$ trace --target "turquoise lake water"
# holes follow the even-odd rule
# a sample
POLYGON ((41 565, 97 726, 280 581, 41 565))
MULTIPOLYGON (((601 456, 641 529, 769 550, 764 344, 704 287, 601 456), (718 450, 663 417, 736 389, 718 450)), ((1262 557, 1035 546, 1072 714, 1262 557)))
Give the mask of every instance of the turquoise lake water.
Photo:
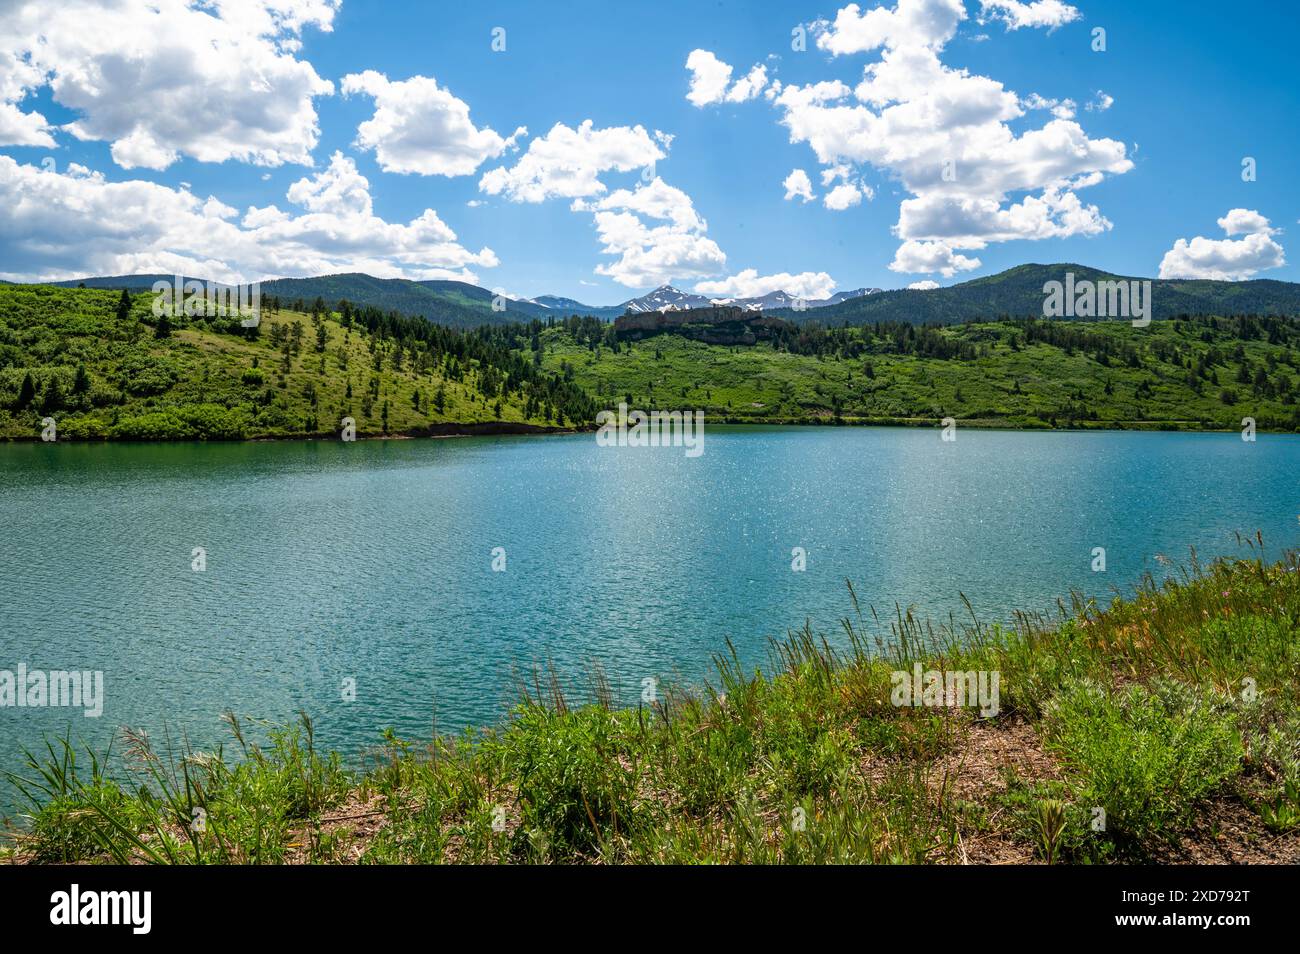
POLYGON ((937 617, 960 609, 960 591, 986 622, 1006 618, 1014 609, 1049 609, 1074 586, 1099 597, 1132 586, 1144 571, 1167 572, 1155 558, 1242 554, 1232 534, 1262 530, 1270 553, 1300 545, 1300 437, 1265 435, 1248 444, 1237 435, 961 431, 953 444, 921 428, 709 428, 701 457, 687 458, 682 448, 599 448, 593 434, 382 442, 0 446, 0 668, 103 670, 104 715, 93 720, 72 709, 0 708, 0 771, 17 768, 20 748, 67 729, 100 746, 119 725, 186 733, 199 746, 226 739, 222 711, 281 722, 303 707, 315 716, 321 741, 354 754, 375 743, 387 725, 413 737, 500 721, 514 696, 511 667, 551 659, 562 673, 603 663, 620 701, 635 705, 646 676, 698 683, 729 637, 749 663, 765 662, 767 640, 805 622, 833 637, 850 606, 845 579, 887 618, 898 602, 937 617), (1091 572, 1092 549, 1106 547, 1107 572, 1091 572), (807 571, 791 571, 793 547, 807 551, 807 571), (192 570, 193 548, 206 550, 206 571, 192 570), (345 678, 355 679, 356 701, 341 699, 345 678), (505 548, 505 572, 491 569, 496 547, 505 548))

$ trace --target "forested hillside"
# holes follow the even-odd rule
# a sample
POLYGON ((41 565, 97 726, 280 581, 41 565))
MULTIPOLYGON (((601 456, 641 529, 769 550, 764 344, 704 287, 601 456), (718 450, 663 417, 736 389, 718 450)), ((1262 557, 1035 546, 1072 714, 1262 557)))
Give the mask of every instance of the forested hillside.
POLYGON ((637 341, 594 318, 539 321, 461 331, 369 307, 313 302, 303 311, 267 308, 258 329, 243 329, 235 318, 156 319, 147 296, 108 290, 11 285, 0 287, 0 438, 37 439, 43 417, 55 418, 61 439, 223 439, 338 435, 342 418, 354 417, 359 435, 443 433, 487 427, 590 426, 598 410, 625 402, 642 409, 703 409, 710 421, 930 424, 949 416, 971 423, 1024 427, 1238 428, 1247 416, 1262 429, 1300 430, 1300 322, 1268 316, 1172 320, 1134 329, 1129 323, 1014 320, 935 326, 896 322, 833 328, 760 318, 762 337, 753 344, 714 344, 668 330, 637 341))
POLYGON ((1023 320, 933 326, 893 323, 834 329, 786 324, 767 329, 773 340, 750 345, 720 346, 665 332, 640 341, 622 340, 608 325, 589 319, 570 319, 543 332, 544 367, 570 374, 606 408, 623 399, 636 408, 702 408, 709 419, 748 422, 932 423, 944 417, 1017 427, 1094 426, 1185 428, 1239 428, 1243 417, 1253 417, 1260 428, 1300 429, 1300 322, 1270 317, 1163 321, 1135 329, 1130 323, 1023 320))
POLYGON ((528 340, 519 327, 458 331, 370 308, 331 310, 318 303, 306 311, 264 310, 259 328, 243 329, 236 318, 154 318, 149 297, 120 291, 7 284, 0 287, 0 439, 35 439, 46 416, 56 419, 59 438, 170 439, 219 439, 338 435, 345 415, 355 418, 358 435, 436 433, 450 425, 561 426, 592 420, 596 411, 589 397, 559 376, 541 371, 527 352, 528 340))
MULTIPOLYGON (((839 304, 801 312, 786 309, 770 312, 796 322, 816 322, 829 325, 901 321, 918 324, 994 320, 1005 317, 1042 317, 1046 281, 1064 282, 1067 274, 1073 274, 1076 281, 1144 281, 1136 278, 1117 276, 1081 265, 1065 263, 1048 265, 1026 264, 992 275, 946 287, 928 290, 898 289, 851 299, 839 304)), ((1165 319, 1183 316, 1244 315, 1300 315, 1300 284, 1264 279, 1234 282, 1202 280, 1151 280, 1152 318, 1165 319)))
MULTIPOLYGON (((357 307, 371 306, 385 312, 394 311, 454 328, 472 328, 483 324, 502 325, 528 320, 548 313, 547 309, 529 302, 505 300, 503 310, 492 310, 494 295, 491 291, 468 283, 453 281, 416 281, 404 279, 380 279, 359 272, 314 277, 266 280, 260 283, 261 295, 287 309, 305 310, 316 300, 334 303, 347 300, 357 307)), ((51 283, 61 287, 127 289, 136 294, 147 292, 156 281, 172 283, 176 277, 159 273, 101 277, 51 283)))

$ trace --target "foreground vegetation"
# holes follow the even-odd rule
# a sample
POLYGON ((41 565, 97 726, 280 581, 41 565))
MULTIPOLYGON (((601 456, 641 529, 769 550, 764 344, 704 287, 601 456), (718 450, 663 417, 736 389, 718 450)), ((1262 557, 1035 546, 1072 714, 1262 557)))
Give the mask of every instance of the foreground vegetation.
POLYGON ((386 734, 369 769, 356 773, 315 745, 310 720, 271 732, 268 744, 254 744, 232 716, 235 753, 162 752, 145 737, 129 733, 116 751, 98 755, 55 741, 14 779, 31 804, 31 817, 10 848, 13 860, 34 862, 285 863, 577 862, 654 863, 1300 861, 1300 556, 1291 552, 1277 563, 1248 559, 1197 566, 1161 584, 1148 577, 1134 597, 1102 606, 1076 599, 1053 620, 1020 616, 1013 625, 934 628, 902 613, 886 626, 859 610, 827 639, 804 630, 773 646, 770 665, 750 672, 731 654, 718 658, 715 683, 698 691, 668 690, 638 709, 614 709, 597 671, 581 704, 565 694, 555 673, 533 673, 510 720, 492 732, 420 743, 386 734), (1000 710, 989 718, 963 707, 901 707, 891 704, 891 672, 922 668, 1000 673, 1000 710))
POLYGON ((1124 322, 1009 320, 938 326, 887 324, 840 328, 789 325, 768 342, 724 347, 666 333, 638 341, 620 341, 609 326, 591 319, 571 319, 543 330, 544 368, 569 374, 605 408, 624 400, 642 410, 700 408, 710 420, 732 422, 933 424, 947 416, 969 423, 1016 427, 1134 427, 1176 429, 1240 429, 1243 417, 1253 417, 1260 429, 1300 430, 1300 322, 1283 317, 1161 320, 1141 329, 1124 322))

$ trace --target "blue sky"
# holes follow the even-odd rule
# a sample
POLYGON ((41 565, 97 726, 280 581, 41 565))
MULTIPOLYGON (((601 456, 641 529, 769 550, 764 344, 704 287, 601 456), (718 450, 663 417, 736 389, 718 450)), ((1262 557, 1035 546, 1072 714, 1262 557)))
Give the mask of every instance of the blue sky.
POLYGON ((561 294, 596 304, 619 302, 664 280, 721 297, 782 287, 814 297, 832 289, 962 281, 1025 262, 1072 261, 1139 276, 1297 279, 1284 251, 1297 218, 1298 85, 1285 75, 1297 35, 1288 5, 1036 0, 905 0, 877 3, 434 3, 229 0, 206 7, 164 0, 161 14, 136 1, 71 3, 54 14, 21 4, 0 14, 0 169, 0 276, 14 280, 177 268, 229 279, 354 270, 414 277, 460 277, 516 295, 561 294), (799 102, 800 91, 839 81, 834 98, 799 102), (566 143, 554 130, 573 135, 586 120, 601 143, 566 143), (812 193, 785 198, 792 171, 803 170, 812 193), (379 122, 365 141, 382 99, 401 119, 379 122), (1256 181, 1242 181, 1242 158, 1255 158, 1256 181), (792 50, 792 29, 803 24, 807 49, 792 50), (870 92, 863 71, 888 59, 870 92), (951 157, 952 181, 930 174, 951 157), (1105 28, 1105 51, 1093 50, 1095 27, 1105 28), (759 65, 761 84, 735 89, 759 65), (504 50, 493 50, 493 28, 504 28, 504 50), (572 162, 593 163, 574 180, 572 162))

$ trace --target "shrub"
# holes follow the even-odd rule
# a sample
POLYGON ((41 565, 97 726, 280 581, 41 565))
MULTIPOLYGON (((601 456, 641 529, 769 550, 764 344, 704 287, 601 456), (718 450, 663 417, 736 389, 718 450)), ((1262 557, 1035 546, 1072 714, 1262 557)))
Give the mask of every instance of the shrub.
POLYGON ((614 717, 605 709, 595 706, 558 714, 530 704, 517 710, 517 717, 503 740, 506 771, 515 778, 526 824, 519 834, 527 839, 527 828, 541 829, 551 849, 562 855, 599 849, 611 834, 626 833, 633 823, 634 777, 617 759, 619 748, 614 717))
POLYGON ((111 436, 123 439, 148 440, 182 440, 192 436, 192 430, 186 423, 169 411, 152 411, 137 415, 124 416, 110 430, 111 436))
POLYGON ((170 362, 156 357, 133 355, 124 359, 120 365, 123 390, 135 396, 146 396, 160 394, 169 389, 179 379, 179 374, 170 362))
POLYGON ((86 440, 99 439, 105 436, 106 430, 104 422, 96 417, 83 415, 64 419, 59 422, 59 429, 60 437, 65 439, 86 440))
POLYGON ((182 407, 176 412, 190 429, 192 436, 202 440, 235 440, 245 437, 250 425, 248 415, 241 410, 213 404, 199 404, 182 407))
POLYGON ((1136 685, 1116 695, 1106 691, 1094 682, 1072 680, 1048 707, 1044 724, 1047 746, 1057 752, 1071 769, 1075 800, 1086 806, 1099 806, 1106 811, 1106 833, 1119 844, 1137 849, 1159 838, 1172 838, 1189 820, 1195 804, 1238 772, 1243 749, 1231 716, 1181 684, 1165 683, 1152 691, 1136 685))

